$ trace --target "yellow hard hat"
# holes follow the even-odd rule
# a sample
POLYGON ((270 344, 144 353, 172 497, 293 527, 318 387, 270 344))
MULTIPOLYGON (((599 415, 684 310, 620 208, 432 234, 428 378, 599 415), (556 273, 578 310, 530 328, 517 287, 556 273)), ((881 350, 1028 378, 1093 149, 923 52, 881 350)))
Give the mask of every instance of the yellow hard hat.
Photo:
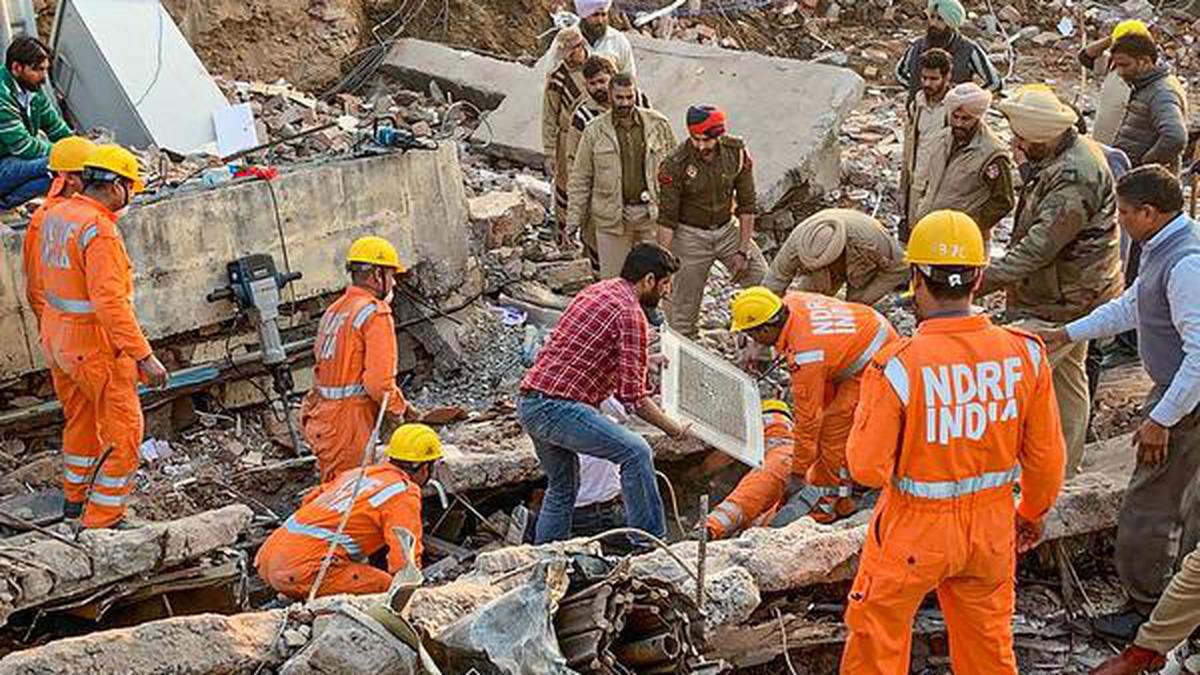
POLYGON ((85 162, 97 148, 96 144, 86 138, 78 136, 70 136, 61 139, 52 146, 48 160, 48 167, 50 171, 59 172, 79 172, 83 170, 85 162))
POLYGON ((361 263, 390 268, 402 273, 406 270, 399 259, 398 253, 392 244, 383 238, 375 236, 366 236, 358 239, 352 243, 347 254, 346 261, 347 265, 354 263, 361 263))
POLYGON ((775 412, 784 414, 790 417, 791 411, 787 403, 781 400, 775 399, 766 399, 762 401, 762 410, 763 414, 775 412))
POLYGON ((989 257, 984 245, 982 235, 975 221, 965 213, 949 210, 939 210, 931 213, 922 218, 912 230, 906 250, 906 262, 911 265, 983 267, 989 263, 989 257))
POLYGON ((1144 22, 1134 19, 1120 21, 1114 28, 1112 32, 1111 38, 1113 42, 1127 35, 1137 34, 1152 37, 1148 27, 1144 22))
POLYGON ((731 305, 732 322, 730 331, 737 332, 755 328, 768 322, 783 308, 783 303, 779 296, 764 286, 753 286, 740 291, 733 299, 731 305))
POLYGON ((118 145, 112 144, 104 144, 97 147, 83 163, 83 168, 107 173, 133 181, 133 193, 140 193, 144 188, 144 184, 140 176, 139 164, 137 158, 128 150, 118 145))
POLYGON ((385 453, 387 457, 400 461, 416 463, 432 462, 441 459, 443 455, 440 437, 431 427, 423 424, 412 423, 403 425, 396 429, 392 435, 385 453))

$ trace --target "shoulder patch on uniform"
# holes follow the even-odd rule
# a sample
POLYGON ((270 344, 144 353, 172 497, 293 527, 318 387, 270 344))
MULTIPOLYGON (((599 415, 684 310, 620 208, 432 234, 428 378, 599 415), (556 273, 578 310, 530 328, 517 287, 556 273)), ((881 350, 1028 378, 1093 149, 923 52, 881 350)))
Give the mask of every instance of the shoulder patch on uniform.
POLYGON ((1000 161, 998 160, 992 162, 985 168, 984 175, 987 180, 992 181, 997 180, 1001 175, 1000 161))
POLYGON ((660 168, 658 175, 658 181, 661 186, 667 187, 672 185, 674 180, 671 174, 667 171, 665 166, 660 168))

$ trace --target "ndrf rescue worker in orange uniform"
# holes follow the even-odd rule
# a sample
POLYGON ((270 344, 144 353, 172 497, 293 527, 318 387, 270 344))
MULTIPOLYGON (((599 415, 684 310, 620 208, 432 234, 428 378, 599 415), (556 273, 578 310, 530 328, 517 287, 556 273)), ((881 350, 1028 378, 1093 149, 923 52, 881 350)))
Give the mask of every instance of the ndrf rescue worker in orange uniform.
POLYGON ((393 246, 380 237, 363 237, 352 243, 345 262, 353 284, 326 310, 319 325, 315 346, 315 384, 304 400, 301 411, 301 421, 306 439, 317 458, 321 482, 326 483, 345 471, 359 467, 385 394, 389 394, 386 413, 395 420, 417 418, 416 410, 408 404, 396 384, 397 360, 397 340, 390 302, 396 275, 405 271, 393 246))
POLYGON ((896 339, 896 332, 887 320, 872 308, 812 293, 796 292, 781 299, 767 288, 759 286, 742 290, 732 301, 732 331, 745 333, 759 345, 773 346, 778 359, 785 360, 790 373, 795 427, 792 470, 794 477, 818 489, 822 495, 809 514, 817 521, 827 523, 853 514, 857 508, 852 496, 852 484, 845 465, 845 444, 859 399, 859 384, 864 367, 882 347, 896 339))
POLYGON ((763 466, 746 474, 731 493, 708 515, 706 525, 710 539, 729 538, 750 527, 761 527, 769 523, 783 502, 792 471, 793 429, 791 410, 784 401, 769 399, 763 401, 762 406, 766 452, 763 466))
POLYGON ((115 527, 124 517, 143 432, 143 418, 137 391, 139 375, 153 387, 165 387, 168 373, 153 353, 135 317, 133 306, 133 270, 117 225, 118 214, 142 188, 137 158, 120 146, 102 145, 83 162, 83 191, 49 208, 41 224, 39 273, 45 301, 40 328, 42 348, 66 419, 63 435, 64 487, 65 498, 64 517, 75 520, 82 512, 84 528, 115 527))
POLYGON ((912 619, 926 594, 936 589, 948 631, 953 672, 972 675, 1017 674, 1011 627, 1015 598, 1015 555, 1038 543, 1044 517, 1055 502, 1064 477, 1065 448, 1046 350, 1040 339, 1018 329, 994 326, 986 315, 972 315, 970 306, 988 260, 979 227, 962 212, 936 211, 923 218, 912 231, 908 247, 919 327, 916 334, 881 350, 864 374, 860 404, 846 450, 851 474, 859 484, 884 489, 871 519, 857 577, 850 591, 845 619, 849 632, 840 671, 848 675, 906 675, 909 671, 912 619), (1020 504, 1014 504, 1014 484, 1020 483, 1020 504))
POLYGON ((368 594, 386 592, 394 575, 407 566, 419 568, 422 551, 421 488, 430 480, 435 464, 442 456, 442 446, 436 431, 422 424, 405 424, 394 432, 387 447, 385 461, 363 468, 344 472, 309 495, 302 506, 278 529, 270 535, 258 552, 255 563, 259 575, 276 591, 294 599, 305 599, 310 592, 331 542, 336 542, 330 565, 316 596, 340 594, 368 594), (370 565, 366 560, 386 546, 388 550, 386 572, 370 565), (337 531, 347 508, 350 513, 342 532, 337 531))
POLYGON ((84 162, 97 147, 93 142, 83 137, 70 136, 58 141, 52 146, 48 160, 48 167, 55 175, 45 199, 40 207, 31 215, 23 243, 23 267, 26 279, 26 298, 39 326, 44 305, 39 266, 40 254, 40 232, 46 212, 61 201, 79 192, 83 187, 82 176, 84 162))

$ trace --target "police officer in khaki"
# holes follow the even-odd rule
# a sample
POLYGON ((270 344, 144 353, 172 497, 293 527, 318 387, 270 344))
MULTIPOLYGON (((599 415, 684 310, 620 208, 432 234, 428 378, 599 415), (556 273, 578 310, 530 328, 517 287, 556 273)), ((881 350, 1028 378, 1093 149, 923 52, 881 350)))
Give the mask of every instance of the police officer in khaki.
MULTIPOLYGON (((1041 330, 1081 318, 1097 307, 1120 295, 1123 289, 1113 176, 1101 148, 1089 139, 1079 136, 1074 126, 1078 116, 1045 85, 1027 85, 997 106, 1008 119, 1014 134, 1014 156, 1025 164, 1012 235, 1006 254, 987 269, 979 295, 1002 289, 1006 290, 1008 318, 1032 330, 1041 330)), ((1067 476, 1077 474, 1082 458, 1089 413, 1088 384, 1085 367, 1087 342, 1059 347, 1050 353, 1054 389, 1058 400, 1068 455, 1067 476)))
POLYGON ((983 234, 985 246, 989 246, 992 228, 1013 209, 1014 201, 1009 150, 983 118, 991 104, 993 94, 973 83, 963 83, 952 88, 943 99, 949 126, 931 136, 928 160, 914 178, 914 195, 918 202, 914 216, 917 221, 930 213, 940 210, 953 210, 965 213, 975 221, 983 234))
POLYGON ((666 158, 659 169, 659 243, 668 248, 680 259, 681 267, 674 277, 672 297, 668 310, 668 321, 672 328, 689 337, 697 336, 697 321, 704 290, 712 264, 719 259, 729 271, 733 282, 743 286, 759 285, 768 267, 753 237, 757 208, 752 159, 742 139, 726 135, 726 115, 715 106, 701 105, 688 108, 687 119, 689 137, 666 158))
POLYGON ((797 276, 802 277, 801 290, 835 297, 844 287, 846 301, 873 306, 896 288, 907 285, 910 274, 901 246, 874 217, 856 210, 832 208, 819 211, 803 221, 793 229, 773 259, 762 285, 782 297, 797 276))
POLYGON ((633 76, 620 72, 610 79, 609 98, 612 107, 586 126, 576 150, 568 185, 568 228, 572 231, 583 226, 586 221, 595 232, 601 277, 606 279, 618 276, 630 249, 640 243, 653 243, 656 237, 658 187, 656 178, 660 164, 677 144, 668 119, 659 112, 637 106, 638 96, 633 76))

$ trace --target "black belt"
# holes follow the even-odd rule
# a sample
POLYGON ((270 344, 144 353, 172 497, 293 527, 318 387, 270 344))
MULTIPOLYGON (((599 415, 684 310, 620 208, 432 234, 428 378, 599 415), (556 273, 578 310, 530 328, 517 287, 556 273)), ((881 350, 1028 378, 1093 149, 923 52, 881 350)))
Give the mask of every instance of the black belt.
POLYGON ((607 501, 592 503, 575 509, 576 512, 592 513, 607 510, 623 504, 622 497, 619 495, 607 501))

